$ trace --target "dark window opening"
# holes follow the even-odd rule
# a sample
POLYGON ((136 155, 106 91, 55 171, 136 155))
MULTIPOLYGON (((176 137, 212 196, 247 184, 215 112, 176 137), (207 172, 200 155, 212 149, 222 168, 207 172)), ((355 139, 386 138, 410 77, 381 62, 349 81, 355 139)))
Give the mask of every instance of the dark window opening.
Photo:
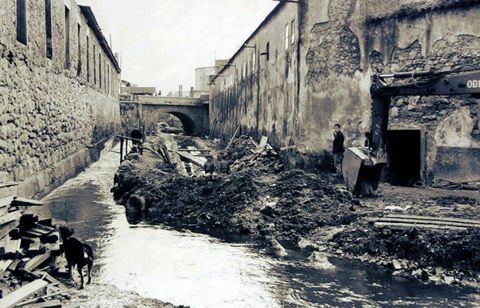
POLYGON ((52 17, 51 4, 51 0, 45 0, 45 17, 46 37, 46 54, 47 58, 52 59, 53 57, 52 35, 52 17))
POLYGON ((94 44, 93 46, 93 60, 94 76, 94 85, 98 84, 97 83, 97 74, 96 57, 96 48, 94 44))
POLYGON ((99 79, 98 77, 99 83, 99 87, 101 90, 102 86, 102 64, 101 55, 100 52, 98 56, 99 60, 99 79))
POLYGON ((80 76, 82 72, 82 64, 81 45, 81 26, 79 23, 77 26, 77 76, 80 76))
POLYGON ((387 136, 387 151, 389 161, 385 180, 393 185, 404 186, 412 186, 417 182, 421 180, 421 135, 420 130, 389 130, 387 136))
POLYGON ((90 43, 88 35, 86 38, 86 68, 87 78, 87 82, 90 82, 90 43))
POLYGON ((69 69, 71 65, 70 60, 70 11, 66 6, 65 9, 65 69, 69 69))
POLYGON ((266 46, 266 61, 268 62, 270 58, 270 43, 268 42, 266 46))
POLYGON ((16 31, 17 41, 18 41, 26 45, 27 45, 27 13, 26 0, 17 0, 16 5, 16 31))

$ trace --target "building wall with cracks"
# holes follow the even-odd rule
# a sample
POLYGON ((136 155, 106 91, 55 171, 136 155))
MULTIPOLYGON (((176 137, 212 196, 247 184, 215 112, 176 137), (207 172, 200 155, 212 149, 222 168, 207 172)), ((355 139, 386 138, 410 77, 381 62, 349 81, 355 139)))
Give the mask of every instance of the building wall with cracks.
MULTIPOLYGON (((340 122, 347 137, 347 146, 363 144, 364 133, 370 130, 371 99, 369 90, 371 74, 378 72, 387 73, 395 71, 448 69, 460 65, 478 65, 480 58, 480 3, 476 1, 440 0, 348 0, 342 1, 320 0, 305 0, 300 4, 282 2, 276 10, 296 12, 296 19, 299 23, 298 84, 290 91, 299 95, 295 104, 285 104, 279 97, 284 97, 285 88, 271 87, 266 89, 265 96, 274 98, 270 104, 276 113, 265 112, 267 105, 261 100, 256 102, 249 97, 255 95, 254 87, 261 74, 254 74, 251 78, 253 85, 238 83, 227 89, 212 87, 211 121, 218 115, 225 115, 219 120, 227 123, 225 132, 217 132, 218 136, 232 134, 236 124, 241 124, 244 131, 268 135, 276 146, 295 144, 301 153, 316 154, 331 148, 333 124, 340 122), (238 116, 244 109, 244 119, 238 116), (255 116, 258 112, 260 116, 257 123, 255 116)), ((441 178, 455 181, 478 180, 480 165, 479 100, 463 97, 407 97, 392 100, 389 130, 419 130, 421 134, 421 179, 426 182, 441 178)), ((277 37, 283 37, 283 29, 269 24, 285 24, 280 13, 268 17, 261 30, 274 32, 277 37)), ((267 75, 263 82, 275 85, 285 83, 286 77, 278 74, 273 78, 267 75)), ((286 61, 282 59, 273 66, 275 71, 281 71, 286 61)), ((255 44, 258 34, 250 38, 249 44, 255 44)), ((236 58, 231 58, 232 63, 238 63, 236 58)))
POLYGON ((73 1, 67 0, 0 0, 0 164, 1 180, 12 180, 20 183, 19 194, 26 196, 38 196, 52 190, 90 163, 96 156, 91 146, 112 135, 120 127, 119 96, 120 70, 88 7, 86 12, 73 1), (17 17, 22 10, 26 19, 17 17))

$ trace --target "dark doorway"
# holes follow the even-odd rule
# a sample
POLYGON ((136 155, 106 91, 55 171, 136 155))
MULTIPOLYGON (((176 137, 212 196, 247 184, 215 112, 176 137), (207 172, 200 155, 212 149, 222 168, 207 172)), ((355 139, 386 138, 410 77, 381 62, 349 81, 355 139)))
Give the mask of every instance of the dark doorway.
POLYGON ((386 181, 393 185, 404 186, 412 186, 417 182, 421 180, 421 134, 420 130, 389 130, 387 136, 387 149, 389 161, 387 174, 386 175, 386 181))

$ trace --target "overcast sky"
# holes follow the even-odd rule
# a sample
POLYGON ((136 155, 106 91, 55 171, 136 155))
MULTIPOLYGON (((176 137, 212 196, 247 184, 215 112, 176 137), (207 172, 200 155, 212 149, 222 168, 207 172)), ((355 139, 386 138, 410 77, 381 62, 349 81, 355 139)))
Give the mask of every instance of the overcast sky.
POLYGON ((188 90, 190 86, 194 86, 194 68, 213 65, 215 59, 230 58, 278 2, 270 0, 76 0, 79 4, 91 6, 107 39, 111 35, 113 43, 113 51, 122 53, 122 78, 142 86, 156 86, 164 95, 169 91, 176 91, 181 83, 184 90, 188 90))

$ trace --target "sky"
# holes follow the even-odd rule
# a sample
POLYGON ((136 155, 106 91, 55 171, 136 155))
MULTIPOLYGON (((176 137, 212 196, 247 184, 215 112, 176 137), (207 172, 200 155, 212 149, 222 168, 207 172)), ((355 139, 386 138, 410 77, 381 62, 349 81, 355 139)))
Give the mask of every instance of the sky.
POLYGON ((195 75, 194 71, 196 67, 213 66, 215 59, 229 59, 252 33, 278 2, 270 0, 77 0, 78 4, 91 6, 99 24, 108 41, 111 35, 114 52, 121 52, 122 78, 140 86, 154 86, 165 95, 170 91, 178 91, 178 85, 182 83, 184 91, 194 85, 195 75))

